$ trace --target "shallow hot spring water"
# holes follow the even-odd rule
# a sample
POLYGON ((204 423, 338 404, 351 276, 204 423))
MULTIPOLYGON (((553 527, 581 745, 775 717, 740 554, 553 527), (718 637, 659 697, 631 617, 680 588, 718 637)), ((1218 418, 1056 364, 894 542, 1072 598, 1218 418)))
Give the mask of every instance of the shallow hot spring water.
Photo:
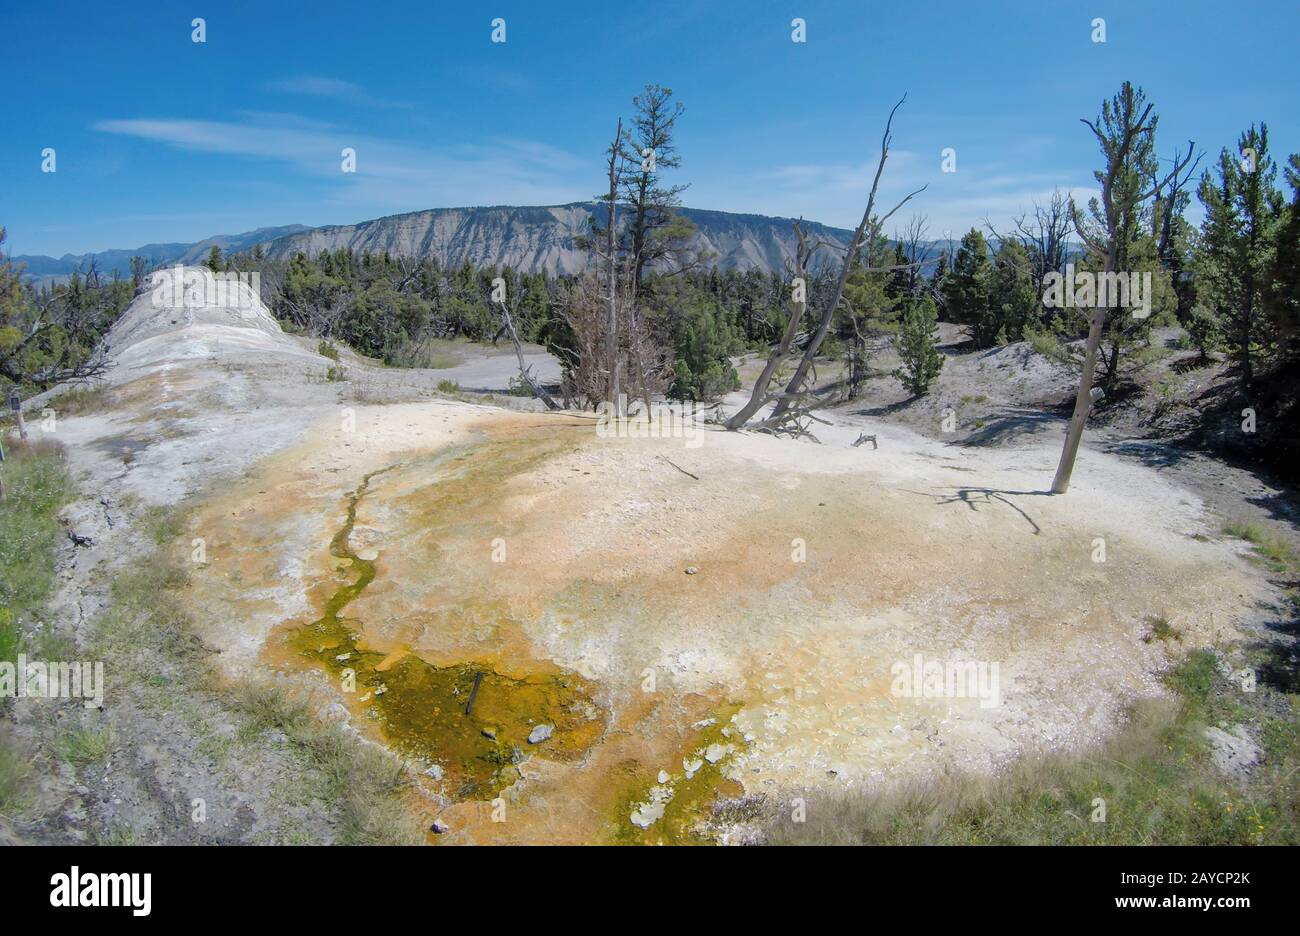
POLYGON ((497 673, 490 661, 470 661, 438 668, 411 653, 381 654, 360 649, 359 623, 342 614, 376 577, 376 562, 360 557, 349 544, 359 504, 374 477, 398 466, 367 475, 349 498, 346 520, 328 547, 348 578, 327 601, 322 618, 289 634, 290 647, 327 669, 369 706, 387 743, 399 752, 441 766, 449 789, 459 798, 486 798, 518 779, 516 765, 529 747, 529 735, 539 726, 551 726, 553 732, 545 741, 545 757, 562 761, 579 759, 604 732, 605 714, 593 698, 595 687, 575 673, 536 673, 517 679, 497 673))

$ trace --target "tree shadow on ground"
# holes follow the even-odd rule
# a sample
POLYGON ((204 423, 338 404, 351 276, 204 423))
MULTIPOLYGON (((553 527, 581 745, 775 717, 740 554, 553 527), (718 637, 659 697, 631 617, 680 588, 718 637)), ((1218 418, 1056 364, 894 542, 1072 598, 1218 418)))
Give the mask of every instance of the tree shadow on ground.
POLYGON ((1015 496, 1052 496, 1050 491, 1032 491, 997 489, 982 487, 958 487, 951 494, 909 490, 909 493, 930 497, 940 504, 962 503, 977 513, 981 505, 1003 504, 1022 517, 1035 536, 1041 534, 1041 528, 1029 513, 1008 498, 1015 496))
POLYGON ((1199 370, 1207 370, 1217 366, 1218 362, 1211 357, 1202 359, 1199 353, 1194 353, 1176 359, 1169 364, 1170 371, 1180 375, 1199 370))
POLYGON ((1106 441, 1099 446, 1104 452, 1134 459, 1147 467, 1158 468, 1174 467, 1197 454, 1187 448, 1172 444, 1136 439, 1106 441))
POLYGON ((1297 652, 1297 643, 1300 638, 1300 608, 1293 599, 1289 604, 1289 611, 1285 611, 1275 620, 1265 624, 1270 635, 1252 645, 1262 656, 1257 668, 1257 678, 1259 682, 1276 690, 1293 694, 1300 693, 1300 656, 1297 652))
POLYGON ((922 397, 913 396, 894 402, 852 411, 851 415, 871 417, 884 417, 905 410, 917 403, 922 397))
POLYGON ((1294 527, 1300 527, 1300 499, 1293 490, 1284 489, 1267 495, 1246 497, 1247 502, 1267 512, 1271 519, 1287 523, 1294 527))
POLYGON ((986 424, 953 444, 969 447, 982 447, 999 445, 1023 436, 1035 434, 1045 429, 1063 422, 1064 417, 1056 411, 1021 407, 1008 407, 986 420, 986 424))

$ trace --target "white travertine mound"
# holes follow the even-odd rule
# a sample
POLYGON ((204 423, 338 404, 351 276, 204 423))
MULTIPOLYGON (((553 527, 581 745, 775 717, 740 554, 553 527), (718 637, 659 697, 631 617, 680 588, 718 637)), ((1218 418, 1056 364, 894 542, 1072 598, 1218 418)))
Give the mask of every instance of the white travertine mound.
POLYGON ((264 353, 314 359, 318 357, 286 335, 261 300, 254 274, 214 274, 204 267, 176 266, 152 274, 149 282, 107 334, 101 347, 106 357, 120 368, 135 368, 156 363, 228 354, 264 353))

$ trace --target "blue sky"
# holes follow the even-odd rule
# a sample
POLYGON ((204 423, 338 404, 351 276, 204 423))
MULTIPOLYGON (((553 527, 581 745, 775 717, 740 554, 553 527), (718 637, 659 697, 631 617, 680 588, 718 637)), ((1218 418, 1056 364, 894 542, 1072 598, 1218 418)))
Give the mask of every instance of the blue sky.
POLYGON ((1233 5, 1197 0, 1038 0, 1034 2, 813 2, 809 0, 606 4, 578 2, 226 2, 191 0, 185 3, 7 3, 0 15, 0 53, 8 90, 0 142, 0 224, 8 228, 10 252, 55 255, 235 233, 266 225, 347 223, 422 208, 488 204, 552 204, 590 198, 600 190, 601 152, 633 96, 647 81, 669 85, 688 108, 678 127, 686 205, 808 218, 849 227, 859 219, 888 109, 906 91, 883 187, 886 198, 929 184, 914 204, 936 239, 990 219, 999 228, 1057 187, 1087 193, 1099 157, 1084 125, 1126 78, 1144 87, 1161 116, 1158 146, 1165 156, 1191 138, 1212 158, 1253 120, 1269 122, 1275 156, 1298 150, 1296 36, 1300 34, 1300 2, 1279 0, 1233 5), (340 149, 356 149, 357 172, 340 171, 340 149), (943 148, 957 150, 957 173, 940 172, 943 148), (206 19, 206 44, 191 42, 192 18, 206 19), (506 43, 491 43, 492 18, 506 19, 506 43), (57 152, 57 172, 41 173, 41 150, 57 152), (806 20, 807 43, 790 41, 795 16, 806 20), (1106 43, 1091 41, 1095 17, 1106 19, 1106 43))

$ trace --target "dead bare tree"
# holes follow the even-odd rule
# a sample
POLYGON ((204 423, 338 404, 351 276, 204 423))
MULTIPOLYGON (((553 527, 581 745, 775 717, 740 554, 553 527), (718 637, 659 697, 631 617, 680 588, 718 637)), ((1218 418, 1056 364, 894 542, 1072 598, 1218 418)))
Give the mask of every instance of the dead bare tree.
POLYGON ((907 226, 900 232, 896 231, 895 240, 900 245, 903 255, 911 266, 905 273, 906 292, 914 296, 920 294, 923 286, 924 267, 932 262, 932 245, 927 241, 928 221, 925 215, 913 215, 909 220, 907 226))
POLYGON ((622 121, 621 117, 617 121, 616 134, 609 147, 607 170, 608 177, 607 214, 604 256, 598 256, 606 272, 606 294, 608 306, 607 337, 607 366, 608 370, 607 399, 611 412, 617 412, 620 390, 617 297, 618 272, 617 267, 617 202, 624 158, 624 147, 622 121))
POLYGON ((566 406, 577 400, 584 408, 594 408, 607 399, 608 383, 606 340, 608 333, 608 304, 605 292, 597 276, 589 272, 580 275, 563 287, 556 308, 566 325, 572 342, 571 346, 555 345, 552 350, 560 360, 562 368, 561 390, 566 406))
MULTIPOLYGON (((531 366, 525 363, 521 341, 514 323, 514 316, 511 306, 511 297, 504 295, 504 282, 502 285, 503 294, 496 304, 500 312, 503 326, 511 339, 517 358, 520 377, 529 387, 535 397, 541 400, 549 410, 560 409, 559 404, 551 397, 532 373, 531 366)), ((518 295, 513 300, 517 308, 518 295)))
POLYGON ((1150 177, 1156 209, 1152 212, 1153 234, 1157 242, 1157 255, 1166 269, 1172 269, 1175 265, 1173 254, 1174 221, 1186 206, 1191 197, 1187 189, 1193 179, 1202 154, 1198 154, 1189 166, 1186 158, 1180 156, 1180 151, 1175 148, 1173 160, 1175 171, 1164 180, 1159 180, 1155 171, 1150 177))
POLYGON ((1068 197, 1056 189, 1045 206, 1035 202, 1032 220, 1024 215, 1014 221, 1017 234, 1030 256, 1035 287, 1039 288, 1048 273, 1062 270, 1068 255, 1069 236, 1072 226, 1072 221, 1068 197))
MULTIPOLYGON (((876 200, 879 184, 888 157, 894 115, 906 100, 906 94, 891 109, 882 138, 879 160, 862 219, 845 251, 835 288, 822 311, 818 327, 804 349, 801 359, 783 392, 767 392, 767 383, 790 351, 785 337, 794 340, 789 326, 781 344, 772 353, 752 392, 750 401, 727 421, 727 429, 743 428, 759 409, 768 402, 776 401, 772 414, 752 428, 775 432, 789 432, 795 435, 808 435, 807 422, 820 421, 811 415, 813 400, 808 380, 813 371, 816 354, 827 334, 843 297, 845 284, 858 259, 860 249, 876 237, 885 224, 901 207, 926 188, 926 185, 910 193, 882 216, 876 217, 876 200)), ((797 266, 796 276, 803 278, 808 257, 804 256, 797 266)), ((801 232, 799 253, 803 254, 803 238, 801 232)), ((796 317, 802 318, 803 311, 796 309, 796 317)))
POLYGON ((0 376, 15 384, 29 383, 44 389, 65 381, 87 379, 100 376, 108 369, 109 364, 103 356, 97 353, 84 361, 73 363, 69 362, 69 354, 65 351, 57 361, 44 364, 32 370, 27 369, 23 363, 33 349, 42 347, 44 341, 59 323, 38 318, 28 325, 20 338, 0 350, 0 376))
MULTIPOLYGON (((671 384, 674 372, 668 357, 657 344, 645 322, 639 313, 639 305, 634 294, 627 304, 628 314, 628 363, 642 402, 646 421, 653 419, 652 396, 666 392, 671 384)), ((635 290, 634 280, 630 287, 635 290)))
MULTIPOLYGON (((1115 102, 1104 105, 1102 118, 1095 123, 1081 118, 1097 138, 1106 161, 1106 171, 1094 173, 1102 186, 1100 202, 1093 200, 1091 209, 1101 223, 1101 231, 1084 224, 1074 199, 1070 198, 1070 212, 1074 228, 1086 246, 1103 259, 1103 272, 1108 278, 1118 271, 1122 220, 1131 213, 1136 205, 1153 197, 1178 177, 1191 161, 1194 144, 1189 142, 1188 154, 1163 178, 1155 180, 1148 190, 1127 191, 1127 195, 1117 197, 1116 186, 1122 174, 1131 170, 1131 158, 1137 145, 1149 149, 1154 131, 1150 102, 1138 115, 1136 109, 1142 95, 1126 82, 1115 102)), ((1092 393, 1099 348, 1112 297, 1107 290, 1098 290, 1097 304, 1092 312, 1082 365, 1082 371, 1074 409, 1051 490, 1055 494, 1067 493, 1081 439, 1093 401, 1092 393)))
POLYGON ((791 313, 785 329, 779 342, 769 355, 763 370, 755 381, 749 401, 725 423, 728 429, 741 429, 757 411, 770 400, 768 387, 781 365, 789 356, 807 311, 806 271, 813 254, 821 246, 820 242, 810 245, 802 228, 802 218, 793 224, 797 242, 792 269, 792 281, 796 284, 791 293, 791 313))

